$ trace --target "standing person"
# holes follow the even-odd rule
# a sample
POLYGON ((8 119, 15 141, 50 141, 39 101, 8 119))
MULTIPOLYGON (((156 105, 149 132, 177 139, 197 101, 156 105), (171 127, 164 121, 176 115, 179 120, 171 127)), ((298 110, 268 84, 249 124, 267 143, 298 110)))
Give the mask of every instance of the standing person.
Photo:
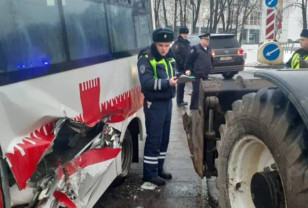
MULTIPOLYGON (((189 29, 186 27, 181 27, 179 31, 179 35, 180 34, 178 38, 174 43, 172 47, 172 50, 175 56, 175 58, 177 65, 178 72, 182 74, 185 74, 185 66, 184 68, 185 61, 190 50, 190 43, 187 39, 188 37, 189 29)), ((184 93, 185 83, 178 83, 177 88, 177 105, 180 106, 184 106, 188 104, 188 103, 183 101, 184 93)))
POLYGON ((200 81, 201 79, 205 80, 208 79, 208 75, 210 72, 212 68, 213 58, 211 54, 211 49, 209 48, 210 38, 210 33, 204 33, 199 36, 200 40, 200 44, 193 46, 187 58, 186 65, 185 63, 186 72, 185 72, 187 76, 191 75, 195 76, 195 80, 196 81, 192 82, 193 88, 190 107, 191 110, 196 109, 198 109, 199 95, 199 89, 200 81))
POLYGON ((156 185, 165 185, 165 179, 167 180, 172 179, 172 175, 164 171, 163 166, 169 142, 172 107, 172 98, 175 97, 175 87, 177 83, 177 79, 175 76, 175 61, 170 50, 170 45, 174 38, 173 30, 166 28, 159 28, 153 31, 152 37, 154 42, 150 47, 139 52, 138 59, 138 70, 141 87, 144 97, 144 108, 147 136, 144 149, 143 174, 143 180, 146 182, 150 182, 156 185))
POLYGON ((286 64, 286 67, 295 69, 304 68, 308 68, 308 29, 303 29, 300 35, 300 44, 301 48, 295 51, 291 58, 289 60, 286 64))

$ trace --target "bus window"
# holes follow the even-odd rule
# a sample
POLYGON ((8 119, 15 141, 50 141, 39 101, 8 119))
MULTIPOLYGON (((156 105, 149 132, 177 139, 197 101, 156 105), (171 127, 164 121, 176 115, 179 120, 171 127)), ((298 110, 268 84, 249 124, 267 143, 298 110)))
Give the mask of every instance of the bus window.
POLYGON ((64 16, 68 38, 70 56, 72 60, 98 56, 105 55, 110 55, 107 26, 106 25, 104 4, 100 3, 93 2, 81 0, 66 0, 63 6, 64 16))
POLYGON ((114 5, 106 5, 107 11, 108 23, 110 35, 112 51, 113 53, 132 50, 136 48, 136 38, 135 34, 132 14, 132 10, 131 6, 114 5))
POLYGON ((49 5, 45 1, 29 0, 0 0, 0 23, 1 27, 0 34, 0 63, 1 71, 8 72, 22 70, 34 67, 38 67, 57 63, 65 62, 65 54, 63 46, 63 40, 62 36, 59 11, 56 3, 49 5))
POLYGON ((139 49, 149 46, 151 42, 151 32, 150 25, 152 24, 151 21, 150 11, 149 4, 141 0, 139 0, 134 4, 134 8, 133 13, 135 30, 137 47, 139 49))

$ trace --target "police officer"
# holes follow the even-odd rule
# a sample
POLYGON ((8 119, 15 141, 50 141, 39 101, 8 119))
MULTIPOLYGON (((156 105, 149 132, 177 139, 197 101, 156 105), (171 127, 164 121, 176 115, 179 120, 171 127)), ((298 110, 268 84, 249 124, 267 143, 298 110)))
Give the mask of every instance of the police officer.
POLYGON ((308 68, 308 29, 303 29, 300 35, 301 36, 300 41, 301 48, 295 51, 291 58, 289 60, 286 64, 286 67, 295 69, 304 68, 308 68))
POLYGON ((144 182, 150 182, 156 185, 165 185, 165 179, 172 179, 172 175, 164 171, 163 166, 169 142, 172 107, 172 98, 175 97, 175 87, 177 83, 175 63, 172 52, 170 50, 170 45, 174 38, 173 30, 166 28, 159 28, 153 31, 152 37, 154 42, 150 47, 139 52, 138 59, 138 70, 142 91, 144 95, 144 108, 147 136, 144 149, 143 178, 144 182))
POLYGON ((212 68, 213 58, 211 54, 211 49, 209 48, 210 38, 210 33, 204 33, 199 36, 200 40, 200 44, 193 46, 187 58, 186 62, 185 67, 188 70, 184 73, 189 76, 190 74, 196 77, 194 82, 192 82, 193 88, 190 107, 191 110, 198 109, 199 95, 199 89, 200 81, 201 79, 205 80, 208 79, 208 75, 210 72, 212 68))
MULTIPOLYGON (((190 30, 186 27, 181 27, 179 31, 179 35, 180 34, 178 38, 174 43, 172 47, 172 50, 175 56, 176 63, 177 65, 177 69, 180 74, 185 74, 185 68, 184 66, 187 55, 190 50, 190 43, 187 39, 189 31, 190 30)), ((188 103, 183 101, 184 93, 185 83, 178 83, 177 88, 177 105, 180 106, 184 106, 188 104, 188 103)))

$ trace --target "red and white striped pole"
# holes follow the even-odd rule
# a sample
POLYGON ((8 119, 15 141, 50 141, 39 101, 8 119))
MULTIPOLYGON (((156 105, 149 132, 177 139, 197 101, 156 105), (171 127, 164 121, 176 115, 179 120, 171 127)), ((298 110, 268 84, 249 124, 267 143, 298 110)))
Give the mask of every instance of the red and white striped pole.
POLYGON ((273 40, 275 37, 275 9, 267 9, 266 24, 266 31, 265 38, 269 40, 273 40))
MULTIPOLYGON (((279 0, 274 7, 270 6, 272 7, 267 8, 266 19, 266 26, 265 39, 269 40, 278 39, 282 31, 282 16, 283 18, 282 12, 283 4, 283 0, 279 0)), ((265 0, 268 4, 272 4, 274 0, 265 0)))

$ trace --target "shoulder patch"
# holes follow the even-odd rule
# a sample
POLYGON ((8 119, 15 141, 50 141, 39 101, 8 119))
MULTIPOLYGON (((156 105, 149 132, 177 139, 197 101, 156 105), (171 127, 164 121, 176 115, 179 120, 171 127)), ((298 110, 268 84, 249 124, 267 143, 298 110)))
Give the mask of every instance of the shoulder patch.
POLYGON ((144 64, 142 64, 139 68, 139 69, 142 75, 143 74, 144 74, 146 68, 144 64))

